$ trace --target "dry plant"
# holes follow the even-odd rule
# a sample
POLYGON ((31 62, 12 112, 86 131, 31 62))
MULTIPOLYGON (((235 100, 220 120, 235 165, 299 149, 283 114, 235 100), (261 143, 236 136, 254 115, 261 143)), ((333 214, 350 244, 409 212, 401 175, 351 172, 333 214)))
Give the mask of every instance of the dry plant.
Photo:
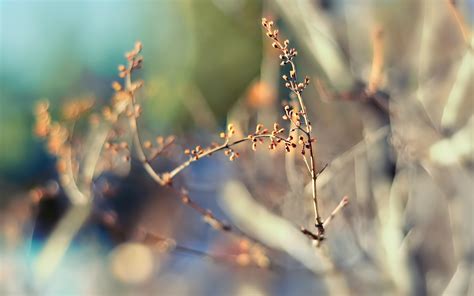
MULTIPOLYGON (((105 171, 112 171, 133 161, 131 150, 135 152, 136 158, 149 176, 159 185, 171 189, 183 204, 202 216, 203 220, 215 229, 233 236, 246 246, 247 254, 243 257, 224 256, 227 262, 236 263, 243 266, 251 265, 263 268, 269 267, 270 261, 265 248, 236 229, 193 200, 185 188, 177 185, 176 178, 190 165, 216 153, 223 152, 231 162, 235 160, 241 155, 235 149, 238 144, 249 143, 254 151, 264 142, 268 142, 268 149, 290 152, 294 150, 298 151, 306 166, 312 185, 312 198, 314 217, 314 231, 303 227, 300 232, 319 245, 324 240, 327 228, 333 218, 349 201, 346 196, 325 220, 320 208, 316 182, 318 177, 325 167, 318 169, 316 165, 316 141, 303 97, 303 93, 310 82, 308 77, 298 81, 297 71, 294 59, 297 55, 297 51, 289 46, 289 40, 281 41, 272 21, 262 20, 262 25, 267 36, 273 41, 272 46, 280 52, 280 66, 289 68, 288 73, 282 76, 285 87, 291 91, 294 102, 284 106, 282 119, 288 123, 288 135, 285 128, 276 123, 270 128, 265 128, 262 124, 258 124, 253 131, 243 137, 236 137, 236 131, 233 125, 229 124, 226 131, 220 133, 221 143, 213 143, 207 147, 196 146, 192 149, 185 149, 186 160, 173 169, 160 172, 151 165, 153 160, 166 157, 167 153, 176 147, 176 137, 157 137, 155 141, 143 140, 137 124, 143 108, 136 99, 143 82, 134 79, 134 75, 142 66, 144 58, 140 55, 143 45, 137 41, 133 50, 125 54, 127 64, 118 66, 119 76, 124 82, 115 81, 111 84, 115 92, 110 105, 103 108, 100 114, 92 113, 94 102, 89 99, 75 101, 66 105, 63 109, 63 121, 53 121, 48 101, 38 102, 35 112, 36 116, 35 134, 46 139, 47 150, 57 158, 57 168, 60 184, 73 205, 50 237, 37 262, 36 270, 40 277, 47 277, 52 272, 64 253, 75 234, 91 215, 98 216, 109 226, 120 232, 120 226, 114 213, 102 213, 93 208, 94 193, 92 189, 95 178, 105 171), (90 134, 86 139, 84 145, 79 145, 74 132, 76 122, 88 114, 90 123, 90 134), (130 147, 127 137, 132 140, 130 147)), ((177 245, 173 239, 159 236, 139 227, 142 241, 156 245, 159 244, 163 250, 184 250, 220 260, 222 256, 208 254, 177 245)))
MULTIPOLYGON (((359 33, 349 25, 359 18, 359 11, 345 11, 348 40, 331 30, 333 20, 325 17, 321 8, 304 0, 277 0, 271 3, 280 8, 281 15, 306 49, 311 61, 320 65, 323 72, 314 82, 297 71, 295 60, 299 53, 280 34, 272 21, 262 19, 263 29, 271 44, 267 50, 279 53, 279 68, 275 56, 265 53, 260 75, 248 89, 248 98, 243 97, 230 109, 227 128, 215 136, 216 142, 184 148, 185 141, 173 136, 152 138, 141 129, 143 82, 138 79, 143 62, 141 42, 125 55, 126 63, 118 67, 119 79, 111 84, 114 92, 111 102, 103 106, 91 98, 80 98, 65 104, 59 112, 45 100, 37 103, 35 133, 45 140, 47 151, 56 157, 58 180, 31 191, 34 204, 64 192, 71 205, 48 237, 33 265, 36 280, 44 284, 58 266, 76 235, 85 224, 98 222, 121 241, 136 241, 163 256, 182 253, 207 259, 234 267, 265 269, 272 273, 283 271, 276 280, 288 281, 284 285, 298 284, 298 289, 320 289, 338 295, 394 292, 398 294, 468 294, 472 289, 472 226, 465 222, 471 218, 474 116, 465 109, 472 86, 472 34, 456 2, 447 0, 441 4, 449 8, 442 11, 428 0, 416 7, 424 16, 415 21, 421 31, 407 36, 394 36, 394 26, 385 20, 374 22, 363 20, 359 33), (196 232, 176 219, 169 223, 177 234, 166 234, 152 216, 142 215, 137 224, 123 222, 119 213, 102 206, 100 198, 120 196, 108 179, 112 175, 127 177, 133 165, 153 185, 153 195, 165 192, 178 202, 178 209, 190 212, 203 221, 203 230, 211 229, 217 238, 206 251, 189 246, 179 238, 180 232, 191 241, 196 232), (202 204, 197 191, 215 189, 213 184, 194 182, 192 174, 186 175, 196 165, 221 153, 241 170, 242 182, 228 180, 219 190, 219 203, 228 218, 202 204), (276 85, 284 86, 290 97, 276 113, 276 85), (344 212, 343 227, 334 224, 334 218, 348 203, 347 193, 351 196, 351 207, 344 212), (460 42, 447 48, 437 45, 447 34, 460 42), (325 197, 345 197, 335 202, 332 212, 328 211, 325 197), (453 28, 442 32, 437 30, 443 19, 453 28), (283 263, 277 251, 284 251, 292 257, 283 263), (273 82, 274 73, 281 70, 283 81, 273 82), (403 47, 393 43, 402 39, 409 41, 403 47), (82 127, 88 123, 88 132, 83 134, 82 127), (325 104, 312 99, 318 95, 325 104), (431 15, 425 11, 432 6, 431 15)), ((226 170, 232 176, 229 164, 219 161, 211 170, 226 170)), ((203 102, 204 97, 185 108, 201 114, 195 107, 203 102)), ((157 216, 166 206, 144 212, 157 216)), ((264 280, 268 273, 260 271, 258 280, 264 280)), ((126 200, 134 203, 132 194, 126 200)))
MULTIPOLYGON (((353 209, 359 208, 348 226, 353 233, 355 244, 352 252, 366 255, 354 269, 366 271, 356 275, 347 270, 341 271, 358 294, 372 293, 375 283, 386 282, 378 288, 382 294, 388 289, 398 294, 429 295, 433 294, 464 295, 472 291, 472 262, 467 264, 472 253, 472 223, 464 224, 470 217, 465 208, 472 209, 472 180, 472 136, 467 135, 473 131, 472 107, 468 102, 472 92, 472 35, 457 1, 446 0, 442 2, 422 1, 419 21, 407 25, 410 31, 403 34, 403 39, 393 36, 403 30, 386 25, 391 21, 383 18, 383 35, 380 26, 376 26, 372 35, 372 65, 358 75, 348 66, 343 70, 353 83, 339 88, 337 79, 344 80, 344 75, 330 75, 340 72, 339 64, 332 59, 323 59, 314 53, 314 61, 322 66, 329 81, 317 81, 316 89, 322 99, 338 99, 364 103, 355 105, 365 116, 359 116, 363 126, 363 139, 351 149, 336 157, 319 180, 318 185, 330 188, 338 174, 346 174, 352 167, 355 191, 353 209), (449 35, 460 40, 450 43, 449 48, 442 43, 449 35), (406 83, 400 77, 415 77, 416 83, 406 83), (397 47, 396 42, 405 39, 410 42, 405 46, 397 47), (441 29, 451 24, 451 30, 440 33, 441 29), (336 90, 328 91, 326 84, 336 90), (373 206, 373 213, 365 212, 373 206), (433 253, 433 245, 437 246, 433 253)), ((316 43, 327 44, 328 56, 337 56, 341 48, 350 52, 348 60, 340 63, 350 65, 356 54, 367 50, 367 44, 354 44, 367 35, 366 28, 371 26, 370 13, 376 11, 377 5, 369 1, 344 8, 345 32, 350 37, 347 43, 333 40, 333 35, 345 39, 334 32, 328 34, 324 29, 332 27, 333 19, 323 18, 323 9, 306 1, 295 0, 292 6, 286 0, 277 0, 279 8, 304 44, 309 43, 308 52, 317 51, 316 43), (351 25, 362 16, 367 18, 358 36, 351 25)), ((340 239, 349 245, 351 240, 341 235, 340 239)), ((347 258, 348 254, 343 252, 340 258, 347 258)), ((313 184, 307 183, 308 193, 313 184)), ((407 2, 410 8, 416 6, 411 2, 407 2)), ((363 66, 371 63, 369 58, 363 66)))

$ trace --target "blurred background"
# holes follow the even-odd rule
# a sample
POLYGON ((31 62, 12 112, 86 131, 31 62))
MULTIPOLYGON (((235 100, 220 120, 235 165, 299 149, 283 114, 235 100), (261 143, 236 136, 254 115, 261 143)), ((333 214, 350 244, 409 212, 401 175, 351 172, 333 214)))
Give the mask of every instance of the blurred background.
MULTIPOLYGON (((96 295, 158 293, 166 295, 260 295, 361 294, 466 295, 474 293, 473 197, 473 47, 472 36, 474 1, 431 0, 271 0, 41 1, 0 1, 0 293, 7 295, 28 295, 40 292, 52 295, 96 295), (144 108, 140 123, 143 139, 174 135, 177 143, 167 157, 152 163, 160 173, 173 168, 186 159, 182 152, 197 145, 208 146, 232 122, 241 136, 253 132, 258 122, 270 128, 276 121, 284 126, 282 104, 292 99, 279 78, 288 69, 279 67, 278 52, 273 49, 261 30, 261 17, 273 18, 283 36, 299 51, 296 60, 300 77, 311 76, 311 83, 304 96, 317 140, 317 167, 329 164, 318 180, 322 211, 326 217, 345 194, 351 202, 332 222, 324 245, 318 251, 297 230, 299 226, 312 227, 310 179, 297 153, 269 152, 264 147, 253 153, 248 144, 236 148, 242 156, 233 164, 222 154, 198 162, 183 171, 178 182, 186 187, 195 201, 235 227, 237 236, 217 231, 202 221, 202 217, 179 202, 175 193, 156 185, 133 158, 127 165, 95 174, 93 186, 95 214, 66 240, 70 240, 65 249, 51 247, 51 252, 60 256, 47 257, 43 251, 71 205, 59 184, 55 160, 34 133, 34 106, 39 99, 49 99, 52 118, 61 118, 62 106, 75 100, 92 99, 100 111, 115 93, 110 84, 117 79, 117 67, 138 39, 143 43, 144 68, 137 74, 145 83, 137 98, 144 108), (160 244, 143 242, 143 230, 160 236, 160 244), (255 253, 264 253, 270 263, 252 264, 255 253), (119 230, 106 221, 110 216, 121 225, 119 230)), ((86 119, 74 129, 80 144, 89 131, 86 119)))

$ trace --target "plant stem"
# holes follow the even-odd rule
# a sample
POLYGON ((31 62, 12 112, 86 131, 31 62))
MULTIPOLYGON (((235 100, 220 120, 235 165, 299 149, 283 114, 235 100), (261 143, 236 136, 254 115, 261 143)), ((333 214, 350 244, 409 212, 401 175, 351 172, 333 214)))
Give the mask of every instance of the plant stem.
MULTIPOLYGON (((252 139, 248 138, 243 138, 230 143, 227 141, 221 145, 213 148, 209 149, 201 154, 197 157, 193 157, 183 163, 168 173, 168 177, 171 179, 173 178, 183 170, 191 164, 206 156, 208 156, 216 152, 231 148, 231 147, 250 140, 252 139)), ((256 135, 252 137, 256 139, 263 138, 278 139, 286 143, 289 143, 289 141, 282 137, 276 135, 266 134, 256 135)))

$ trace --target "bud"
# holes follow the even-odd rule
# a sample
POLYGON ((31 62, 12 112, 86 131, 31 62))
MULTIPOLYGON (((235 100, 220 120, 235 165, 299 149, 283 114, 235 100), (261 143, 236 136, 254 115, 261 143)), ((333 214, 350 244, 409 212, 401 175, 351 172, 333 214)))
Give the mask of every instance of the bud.
POLYGON ((122 90, 122 88, 121 84, 116 81, 115 80, 112 84, 112 88, 117 92, 122 90))

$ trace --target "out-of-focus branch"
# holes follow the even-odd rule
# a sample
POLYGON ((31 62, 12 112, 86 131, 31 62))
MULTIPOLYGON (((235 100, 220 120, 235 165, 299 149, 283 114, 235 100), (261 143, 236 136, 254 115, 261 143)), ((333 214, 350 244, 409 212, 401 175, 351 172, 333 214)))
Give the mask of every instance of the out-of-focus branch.
POLYGON ((384 64, 384 52, 383 33, 383 29, 380 27, 376 27, 372 35, 373 58, 372 63, 371 72, 368 83, 367 88, 367 94, 369 97, 374 95, 378 89, 382 79, 382 72, 384 64))
MULTIPOLYGON (((368 135, 367 137, 356 144, 351 148, 335 158, 329 162, 326 169, 321 174, 318 179, 318 186, 322 188, 327 185, 332 178, 337 172, 345 167, 352 161, 353 161, 354 157, 362 153, 367 149, 368 145, 378 142, 382 139, 387 135, 389 131, 389 127, 385 126, 376 131, 372 134, 368 135)), ((305 190, 307 191, 311 190, 311 184, 309 183, 305 186, 305 190)))
POLYGON ((279 250, 284 251, 297 260, 306 267, 316 273, 326 272, 329 268, 321 263, 320 254, 314 250, 298 229, 285 220, 276 216, 260 205, 253 199, 248 191, 242 184, 233 181, 225 184, 222 189, 220 203, 238 227, 250 235, 267 245, 279 250), (254 217, 260 217, 256 220, 254 217))
POLYGON ((457 6, 456 0, 446 0, 446 1, 451 12, 459 28, 465 42, 470 48, 471 46, 471 32, 469 27, 466 23, 462 14, 457 6))
POLYGON ((441 127, 446 130, 451 130, 455 125, 461 111, 461 107, 464 100, 473 92, 474 88, 472 82, 472 75, 474 72, 474 59, 472 50, 467 50, 463 58, 460 63, 456 77, 454 83, 450 92, 443 111, 441 122, 441 127))
MULTIPOLYGON (((343 198, 327 218, 324 220, 323 225, 326 230, 327 227, 340 210, 342 210, 349 202, 349 198, 345 195, 343 198)), ((319 246, 319 244, 324 238, 319 235, 314 233, 307 229, 303 227, 301 227, 301 232, 313 240, 316 241, 316 245, 319 246)))
POLYGON ((464 127, 455 133, 452 137, 439 140, 430 147, 428 154, 431 162, 443 165, 454 165, 463 163, 467 161, 474 161, 474 144, 472 140, 474 133, 474 116, 471 117, 464 127))

